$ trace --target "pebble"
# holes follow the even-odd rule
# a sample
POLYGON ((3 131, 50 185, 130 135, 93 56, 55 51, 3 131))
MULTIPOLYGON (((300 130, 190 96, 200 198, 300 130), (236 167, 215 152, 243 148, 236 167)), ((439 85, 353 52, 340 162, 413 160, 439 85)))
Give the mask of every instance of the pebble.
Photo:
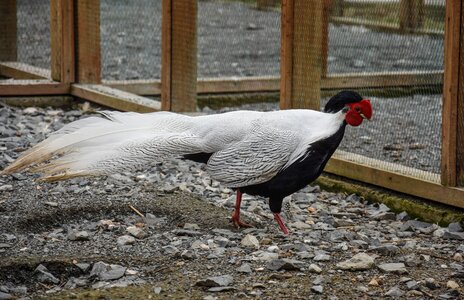
POLYGON ((459 289, 460 287, 460 286, 457 282, 453 280, 451 280, 447 281, 447 284, 446 284, 448 288, 455 290, 459 289))
POLYGON ((304 263, 300 261, 291 259, 284 258, 282 259, 274 259, 268 262, 266 266, 266 268, 273 271, 286 270, 298 270, 304 267, 304 263))
POLYGON ((135 243, 136 241, 134 237, 133 236, 125 235, 124 235, 117 238, 117 244, 121 246, 131 245, 135 243))
POLYGON ((223 275, 219 276, 209 277, 208 278, 201 280, 197 281, 195 284, 196 286, 213 287, 221 287, 230 286, 234 281, 234 280, 233 276, 229 275, 223 275))
POLYGON ((408 273, 408 272, 404 263, 386 263, 378 265, 378 268, 385 272, 390 273, 404 274, 408 273))
POLYGON ((241 240, 241 241, 240 245, 246 248, 252 248, 259 249, 260 245, 259 241, 258 240, 254 235, 248 234, 241 240))
POLYGON ((46 267, 42 265, 39 265, 35 270, 37 280, 42 283, 49 284, 56 284, 60 283, 60 280, 50 273, 46 267))
POLYGON ((68 234, 68 240, 73 241, 88 241, 90 238, 89 233, 86 231, 81 231, 71 230, 68 234))
POLYGON ((311 289, 314 292, 318 294, 322 294, 323 292, 323 286, 319 285, 314 285, 316 286, 312 286, 311 289))
POLYGON ((322 270, 318 265, 314 264, 310 264, 307 270, 312 273, 318 273, 318 274, 322 272, 322 270))
POLYGON ((336 265, 338 269, 345 270, 358 271, 371 269, 374 265, 374 258, 365 253, 362 252, 355 255, 350 259, 339 263, 336 265))
POLYGON ((246 263, 245 263, 240 266, 240 267, 235 270, 240 273, 245 273, 249 274, 252 273, 252 270, 250 265, 246 263))
POLYGON ((385 297, 386 296, 394 298, 398 298, 401 297, 405 295, 405 292, 398 287, 399 286, 395 286, 391 288, 385 293, 385 297))
POLYGON ((0 300, 4 300, 13 299, 13 296, 11 294, 0 291, 0 300))
POLYGON ((138 239, 143 239, 148 236, 147 235, 147 234, 143 229, 136 226, 129 226, 131 227, 127 227, 126 230, 129 234, 138 239))

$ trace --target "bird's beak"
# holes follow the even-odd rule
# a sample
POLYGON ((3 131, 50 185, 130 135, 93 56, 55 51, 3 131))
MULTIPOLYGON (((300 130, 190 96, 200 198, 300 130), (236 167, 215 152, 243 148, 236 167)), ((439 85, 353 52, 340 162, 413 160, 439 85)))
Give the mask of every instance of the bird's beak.
POLYGON ((360 116, 364 119, 368 119, 366 120, 370 121, 370 118, 368 118, 363 114, 361 112, 360 116))

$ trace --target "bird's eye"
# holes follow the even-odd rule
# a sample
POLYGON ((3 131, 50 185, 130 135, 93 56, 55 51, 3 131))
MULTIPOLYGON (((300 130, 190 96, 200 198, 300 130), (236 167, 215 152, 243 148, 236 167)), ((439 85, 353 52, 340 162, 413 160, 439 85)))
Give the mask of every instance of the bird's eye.
POLYGON ((356 106, 355 109, 355 111, 359 113, 361 111, 360 107, 356 106))

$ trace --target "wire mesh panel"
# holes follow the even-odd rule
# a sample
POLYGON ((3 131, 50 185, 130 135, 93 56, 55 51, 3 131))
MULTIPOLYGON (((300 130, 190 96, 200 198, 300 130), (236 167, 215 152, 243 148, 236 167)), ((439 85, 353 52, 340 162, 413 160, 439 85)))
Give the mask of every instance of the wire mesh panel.
POLYGON ((280 35, 280 15, 278 3, 264 10, 258 9, 256 1, 200 1, 198 8, 198 77, 228 77, 235 76, 239 77, 254 76, 279 75, 280 35))
POLYGON ((371 98, 374 111, 374 121, 356 128, 349 128, 340 149, 352 153, 376 159, 378 167, 414 176, 424 177, 428 180, 437 181, 439 176, 420 171, 432 172, 436 174, 440 172, 442 83, 440 76, 436 81, 425 84, 427 74, 439 74, 443 70, 444 38, 443 32, 444 24, 444 1, 414 1, 410 0, 392 1, 348 1, 338 2, 332 13, 332 21, 329 28, 328 74, 373 74, 365 79, 375 83, 377 75, 379 88, 375 90, 359 89, 361 93, 371 98), (392 81, 399 79, 405 88, 397 89, 392 81), (410 21, 415 18, 419 20, 404 25, 406 18, 410 21), (380 79, 379 75, 393 75, 380 79), (417 84, 422 88, 411 88, 417 84))
POLYGON ((101 0, 101 30, 102 64, 102 79, 120 80, 143 79, 160 78, 161 60, 161 0, 101 0))
POLYGON ((50 49, 50 0, 38 0, 34 1, 22 0, 17 0, 17 61, 34 66, 49 69, 51 60, 50 49))

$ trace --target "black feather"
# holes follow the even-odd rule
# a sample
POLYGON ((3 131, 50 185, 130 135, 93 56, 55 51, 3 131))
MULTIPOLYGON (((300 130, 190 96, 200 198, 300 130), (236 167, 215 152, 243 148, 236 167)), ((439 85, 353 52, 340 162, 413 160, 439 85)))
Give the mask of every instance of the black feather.
POLYGON ((359 102, 363 99, 357 92, 351 91, 342 91, 337 94, 330 99, 326 105, 324 109, 324 112, 331 113, 335 113, 343 109, 344 108, 346 104, 351 103, 359 102))

